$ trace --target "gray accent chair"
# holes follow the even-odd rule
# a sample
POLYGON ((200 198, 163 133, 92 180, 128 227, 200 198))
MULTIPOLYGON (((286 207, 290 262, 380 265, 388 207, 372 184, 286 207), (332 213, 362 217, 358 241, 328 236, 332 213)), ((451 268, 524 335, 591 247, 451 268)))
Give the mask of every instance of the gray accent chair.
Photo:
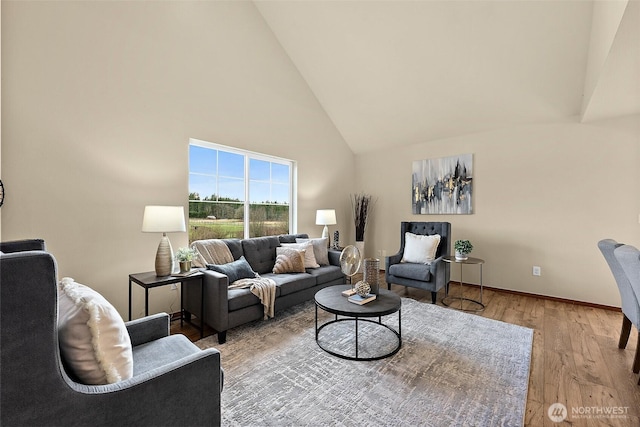
POLYGON ((133 347, 134 374, 131 379, 108 385, 85 385, 74 380, 74 375, 66 369, 59 350, 57 324, 58 309, 57 296, 57 267, 55 258, 47 252, 44 240, 33 240, 0 243, 0 326, 1 330, 0 399, 0 426, 103 426, 220 425, 220 399, 222 384, 220 354, 216 349, 201 350, 182 335, 169 335, 169 316, 163 313, 126 323, 133 347))
POLYGON ((437 292, 444 287, 448 287, 450 276, 450 264, 443 261, 442 257, 450 254, 451 244, 451 224, 447 222, 401 222, 400 239, 400 250, 394 255, 385 258, 385 277, 389 291, 392 284, 396 284, 431 291, 432 301, 435 305, 437 297, 437 292), (441 238, 436 254, 435 260, 429 264, 401 263, 405 246, 405 232, 421 235, 430 235, 439 234, 441 238))
POLYGON ((621 308, 623 315, 623 321, 618 346, 621 349, 626 348, 630 334, 632 323, 638 331, 638 343, 636 350, 633 366, 633 372, 637 374, 640 370, 640 256, 640 252, 632 246, 626 245, 619 243, 612 239, 605 239, 598 242, 598 246, 610 268, 617 284, 621 299, 621 308))

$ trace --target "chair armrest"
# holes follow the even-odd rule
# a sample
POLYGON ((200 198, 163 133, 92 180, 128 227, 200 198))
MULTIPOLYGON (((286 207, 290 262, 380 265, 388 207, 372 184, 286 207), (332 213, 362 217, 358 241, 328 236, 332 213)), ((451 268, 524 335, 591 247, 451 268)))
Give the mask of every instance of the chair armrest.
POLYGON ((438 257, 432 262, 430 267, 430 271, 435 280, 437 286, 448 286, 450 279, 450 271, 451 263, 446 262, 442 260, 442 257, 438 257))
POLYGON ((46 246, 44 240, 40 239, 28 239, 26 240, 21 240, 4 242, 0 243, 0 251, 7 253, 29 251, 46 251, 46 246))
POLYGON ((391 265, 400 263, 402 259, 402 252, 399 252, 395 254, 385 258, 385 266, 387 272, 388 270, 391 265))
POLYGON ((133 346, 136 346, 142 344, 164 337, 169 336, 170 332, 170 319, 168 313, 159 313, 131 321, 125 323, 133 346))
POLYGON ((442 256, 433 260, 430 264, 430 271, 432 275, 435 275, 440 265, 444 265, 444 261, 442 260, 442 256))

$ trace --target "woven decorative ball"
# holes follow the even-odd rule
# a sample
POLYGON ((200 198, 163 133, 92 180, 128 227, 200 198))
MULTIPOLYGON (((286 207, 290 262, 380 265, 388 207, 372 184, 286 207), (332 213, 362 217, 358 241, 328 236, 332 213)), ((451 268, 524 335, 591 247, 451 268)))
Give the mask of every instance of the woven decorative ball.
POLYGON ((369 284, 364 281, 360 281, 355 284, 354 289, 357 294, 361 296, 365 296, 369 293, 371 289, 369 284))

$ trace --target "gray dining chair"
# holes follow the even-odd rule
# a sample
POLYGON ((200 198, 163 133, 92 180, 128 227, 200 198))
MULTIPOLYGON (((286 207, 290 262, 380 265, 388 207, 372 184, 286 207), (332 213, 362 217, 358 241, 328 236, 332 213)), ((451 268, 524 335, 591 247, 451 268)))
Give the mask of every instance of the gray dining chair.
POLYGON ((632 246, 622 244, 612 239, 605 239, 598 242, 598 246, 609 266, 618 287, 621 299, 621 308, 623 315, 623 319, 618 346, 621 349, 626 348, 631 330, 633 324, 638 331, 639 344, 636 347, 636 351, 633 366, 633 372, 638 373, 640 369, 640 305, 639 301, 640 291, 640 262, 638 250, 632 246))
MULTIPOLYGON (((640 319, 640 304, 638 303, 640 299, 640 250, 630 245, 623 245, 618 247, 614 250, 614 254, 626 275, 634 295, 636 298, 635 303, 636 314, 640 319)), ((633 373, 640 373, 640 320, 633 324, 639 329, 638 336, 638 341, 633 366, 633 373)), ((640 378, 638 383, 640 386, 640 378)))

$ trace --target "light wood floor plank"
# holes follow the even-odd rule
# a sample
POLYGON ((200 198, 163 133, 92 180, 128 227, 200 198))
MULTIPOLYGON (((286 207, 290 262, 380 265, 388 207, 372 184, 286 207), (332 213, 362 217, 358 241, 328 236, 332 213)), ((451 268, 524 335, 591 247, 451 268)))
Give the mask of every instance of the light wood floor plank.
POLYGON ((534 332, 530 370, 528 397, 528 401, 532 401, 541 404, 544 402, 544 388, 545 380, 544 357, 544 337, 542 331, 536 329, 534 332))
POLYGON ((613 382, 608 369, 601 369, 602 366, 606 366, 606 362, 603 357, 600 347, 595 339, 595 335, 591 329, 590 325, 576 322, 568 322, 568 327, 570 331, 571 345, 577 370, 577 374, 581 380, 587 383, 612 387, 613 382))

